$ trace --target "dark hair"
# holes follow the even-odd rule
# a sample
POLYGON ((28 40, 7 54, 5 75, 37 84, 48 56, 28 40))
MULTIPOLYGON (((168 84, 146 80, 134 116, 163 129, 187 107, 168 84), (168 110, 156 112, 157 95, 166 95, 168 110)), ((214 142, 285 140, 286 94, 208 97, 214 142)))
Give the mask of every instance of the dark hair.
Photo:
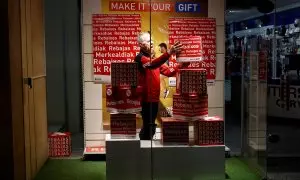
POLYGON ((165 47, 163 48, 167 49, 167 47, 166 43, 161 43, 160 42, 159 47, 165 47))

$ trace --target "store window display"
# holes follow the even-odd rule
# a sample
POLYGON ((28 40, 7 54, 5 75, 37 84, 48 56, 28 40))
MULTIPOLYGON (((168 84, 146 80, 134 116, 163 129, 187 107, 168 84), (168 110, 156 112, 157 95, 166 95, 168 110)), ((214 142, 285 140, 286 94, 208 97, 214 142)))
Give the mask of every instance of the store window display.
MULTIPOLYGON (((217 19, 214 14, 209 17, 208 9, 210 1, 203 0, 199 1, 177 2, 173 1, 169 2, 158 1, 148 2, 107 1, 101 0, 101 10, 95 11, 91 14, 92 38, 91 44, 93 73, 90 79, 94 86, 101 87, 102 95, 101 120, 103 124, 103 135, 107 158, 107 179, 117 179, 117 175, 123 179, 148 179, 154 175, 157 178, 196 177, 216 176, 224 178, 224 152, 225 148, 224 141, 223 98, 223 82, 216 81, 217 77, 222 80, 222 55, 223 51, 221 38, 217 49, 217 34, 223 30, 223 16, 217 19), (178 169, 183 162, 188 165, 189 172, 183 172, 178 169), (169 161, 171 155, 180 158, 174 163, 169 161), (131 162, 131 167, 119 162, 131 162), (126 166, 126 172, 120 171, 126 166), (216 69, 217 59, 220 63, 216 69), (189 157, 181 156, 189 153, 189 157), (212 160, 205 159, 214 156, 212 160), (170 173, 172 168, 176 173, 170 173), (157 164, 161 167, 157 170, 157 164), (153 161, 149 156, 154 157, 153 161)), ((87 138, 93 132, 87 130, 87 138)), ((219 3, 214 2, 213 8, 219 3)), ((86 122, 92 124, 91 120, 86 122)), ((222 15, 225 11, 220 11, 222 15)))

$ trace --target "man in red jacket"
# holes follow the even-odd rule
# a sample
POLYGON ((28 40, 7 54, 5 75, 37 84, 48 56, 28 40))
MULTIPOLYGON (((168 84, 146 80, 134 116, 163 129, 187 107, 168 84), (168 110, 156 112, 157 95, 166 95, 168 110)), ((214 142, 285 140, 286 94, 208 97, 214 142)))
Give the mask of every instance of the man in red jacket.
MULTIPOLYGON (((180 53, 182 45, 177 41, 168 51, 157 58, 153 58, 154 51, 153 48, 153 43, 152 45, 150 34, 145 32, 139 34, 138 39, 138 43, 140 48, 140 52, 135 58, 135 62, 139 63, 139 84, 143 87, 142 100, 142 112, 143 126, 140 132, 140 140, 151 140, 155 133, 156 127, 155 120, 157 116, 158 110, 160 91, 160 74, 162 74, 169 77, 175 75, 179 67, 170 68, 164 63, 169 59, 172 54, 180 53)), ((181 64, 178 66, 182 66, 181 64)))

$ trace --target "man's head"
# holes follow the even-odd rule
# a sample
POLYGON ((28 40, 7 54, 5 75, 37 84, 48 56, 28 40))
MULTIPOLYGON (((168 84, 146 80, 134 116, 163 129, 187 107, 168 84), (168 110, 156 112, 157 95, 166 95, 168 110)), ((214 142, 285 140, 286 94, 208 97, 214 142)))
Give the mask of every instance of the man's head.
POLYGON ((161 54, 162 53, 166 53, 167 51, 167 47, 166 43, 162 43, 160 44, 159 45, 161 54))
POLYGON ((151 41, 151 37, 149 32, 141 32, 138 36, 137 40, 141 51, 150 55, 154 51, 153 48, 153 42, 151 41))

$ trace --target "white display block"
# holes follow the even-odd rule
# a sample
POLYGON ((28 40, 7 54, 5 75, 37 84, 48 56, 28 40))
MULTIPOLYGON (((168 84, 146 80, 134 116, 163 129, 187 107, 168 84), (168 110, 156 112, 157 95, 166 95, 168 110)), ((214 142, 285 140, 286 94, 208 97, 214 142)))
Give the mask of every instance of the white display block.
POLYGON ((175 145, 164 145, 159 141, 140 141, 138 139, 118 139, 120 140, 111 139, 111 135, 106 135, 106 146, 107 180, 114 180, 118 179, 127 180, 151 180, 151 174, 153 174, 154 179, 165 180, 225 180, 225 157, 224 153, 225 149, 225 145, 211 146, 197 146, 175 145))
POLYGON ((113 139, 110 134, 106 134, 106 179, 109 180, 138 180, 137 176, 137 172, 139 172, 139 166, 138 162, 140 151, 140 142, 138 136, 137 138, 123 139, 113 139))

